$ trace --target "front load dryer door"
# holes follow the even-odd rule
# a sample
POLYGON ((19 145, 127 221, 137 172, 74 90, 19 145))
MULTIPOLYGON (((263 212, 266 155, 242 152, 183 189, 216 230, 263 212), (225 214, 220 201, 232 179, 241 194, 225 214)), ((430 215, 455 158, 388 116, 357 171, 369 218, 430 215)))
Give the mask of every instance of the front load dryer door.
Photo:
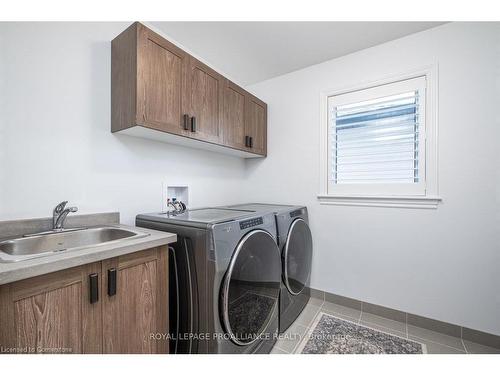
POLYGON ((280 253, 275 240, 269 233, 263 230, 257 229, 246 234, 239 243, 233 255, 222 285, 221 296, 221 318, 229 338, 238 345, 248 345, 261 338, 270 322, 275 311, 278 307, 278 302, 280 289, 281 267, 280 253))
POLYGON ((289 292, 293 295, 298 295, 305 287, 311 272, 312 254, 312 236, 309 227, 305 221, 299 218, 293 221, 290 227, 286 242, 284 246, 282 255, 283 259, 283 280, 289 292))

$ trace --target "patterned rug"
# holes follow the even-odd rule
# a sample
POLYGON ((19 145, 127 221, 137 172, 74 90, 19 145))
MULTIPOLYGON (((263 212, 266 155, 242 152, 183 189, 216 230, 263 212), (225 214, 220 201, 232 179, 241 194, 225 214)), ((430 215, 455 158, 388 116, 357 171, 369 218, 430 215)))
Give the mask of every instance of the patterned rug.
POLYGON ((426 349, 425 345, 417 342, 389 334, 344 320, 325 313, 320 312, 313 323, 311 328, 306 336, 297 349, 297 353, 310 354, 419 354, 426 353, 426 349))

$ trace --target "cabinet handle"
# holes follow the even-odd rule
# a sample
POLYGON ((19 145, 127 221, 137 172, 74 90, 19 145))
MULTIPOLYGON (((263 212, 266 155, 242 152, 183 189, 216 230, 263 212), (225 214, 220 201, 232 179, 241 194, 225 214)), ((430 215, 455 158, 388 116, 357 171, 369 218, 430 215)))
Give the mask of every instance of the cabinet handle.
POLYGON ((112 269, 108 269, 107 274, 108 280, 107 289, 108 296, 112 296, 116 294, 117 284, 117 272, 115 268, 110 268, 112 269))
POLYGON ((97 273, 93 273, 89 275, 90 300, 90 304, 92 304, 98 302, 98 275, 97 273))
POLYGON ((193 117, 191 117, 191 132, 196 132, 196 119, 193 115, 193 117))
POLYGON ((185 114, 183 116, 183 124, 184 130, 188 130, 189 128, 189 115, 185 114))
POLYGON ((248 147, 249 147, 249 139, 250 137, 249 136, 245 136, 245 146, 248 147))
POLYGON ((252 148, 253 148, 253 137, 249 137, 249 147, 252 148))

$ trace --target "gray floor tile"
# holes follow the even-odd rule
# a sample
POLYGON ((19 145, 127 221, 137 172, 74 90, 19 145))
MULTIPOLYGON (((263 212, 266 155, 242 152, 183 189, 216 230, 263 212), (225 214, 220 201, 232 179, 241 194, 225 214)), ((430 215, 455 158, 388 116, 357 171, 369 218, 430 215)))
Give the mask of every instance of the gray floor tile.
POLYGON ((390 330, 398 332, 401 336, 402 333, 406 337, 406 324, 402 322, 389 319, 376 315, 369 313, 362 312, 361 317, 361 324, 369 323, 374 324, 378 326, 384 327, 390 330))
POLYGON ((462 351, 464 350, 461 339, 457 337, 445 335, 440 333, 428 330, 423 328, 417 327, 408 324, 408 335, 416 337, 439 344, 441 344, 455 348, 462 351))
POLYGON ((312 297, 309 300, 308 304, 316 306, 320 306, 322 305, 324 301, 320 299, 312 297))
POLYGON ((500 334, 499 336, 484 332, 479 331, 464 327, 462 330, 462 337, 464 341, 466 340, 473 343, 478 343, 484 346, 496 348, 500 348, 500 334))
POLYGON ((331 315, 340 319, 341 319, 358 324, 359 320, 359 318, 357 317, 348 316, 340 314, 336 312, 330 311, 328 311, 321 309, 320 312, 330 315, 331 315))
POLYGON ((361 314, 361 311, 359 310, 329 302, 325 302, 321 309, 325 312, 330 312, 340 314, 351 318, 358 321, 361 314))
POLYGON ((275 346, 280 349, 290 353, 294 350, 297 345, 304 337, 307 331, 307 327, 304 326, 297 323, 294 323, 285 333, 281 334, 275 346))
POLYGON ((403 331, 390 328, 386 326, 381 326, 376 324, 372 322, 362 320, 360 323, 361 325, 383 332, 392 335, 404 338, 406 338, 406 331, 403 331))
POLYGON ((303 326, 309 327, 309 326, 312 322, 316 316, 320 308, 321 307, 309 304, 304 308, 304 309, 297 319, 294 324, 297 323, 303 326))
POLYGON ((478 344, 464 339, 464 343, 468 353, 471 354, 500 354, 500 349, 495 348, 478 344))
POLYGON ((279 348, 275 345, 270 353, 271 354, 291 354, 279 348))
POLYGON ((422 343, 426 345, 427 354, 466 354, 465 351, 461 350, 448 346, 440 344, 430 341, 422 339, 418 337, 415 337, 410 335, 409 339, 422 343))

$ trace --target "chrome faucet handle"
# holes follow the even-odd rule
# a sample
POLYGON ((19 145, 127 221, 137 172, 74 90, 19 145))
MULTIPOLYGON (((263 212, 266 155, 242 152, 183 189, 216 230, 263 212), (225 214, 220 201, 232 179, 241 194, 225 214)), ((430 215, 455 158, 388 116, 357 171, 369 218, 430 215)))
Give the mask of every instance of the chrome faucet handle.
POLYGON ((60 203, 53 209, 53 227, 55 230, 59 217, 64 210, 65 207, 68 202, 69 201, 64 201, 60 203))
POLYGON ((64 209, 68 201, 63 201, 56 206, 53 211, 54 215, 60 214, 64 209))
POLYGON ((78 208, 76 207, 65 208, 68 201, 63 201, 56 206, 53 211, 53 230, 59 230, 63 229, 64 222, 68 214, 73 212, 77 212, 78 208))
POLYGON ((79 211, 77 207, 72 207, 68 208, 65 208, 64 210, 54 217, 53 230, 58 230, 56 231, 64 230, 64 224, 67 217, 69 213, 75 212, 79 211))

